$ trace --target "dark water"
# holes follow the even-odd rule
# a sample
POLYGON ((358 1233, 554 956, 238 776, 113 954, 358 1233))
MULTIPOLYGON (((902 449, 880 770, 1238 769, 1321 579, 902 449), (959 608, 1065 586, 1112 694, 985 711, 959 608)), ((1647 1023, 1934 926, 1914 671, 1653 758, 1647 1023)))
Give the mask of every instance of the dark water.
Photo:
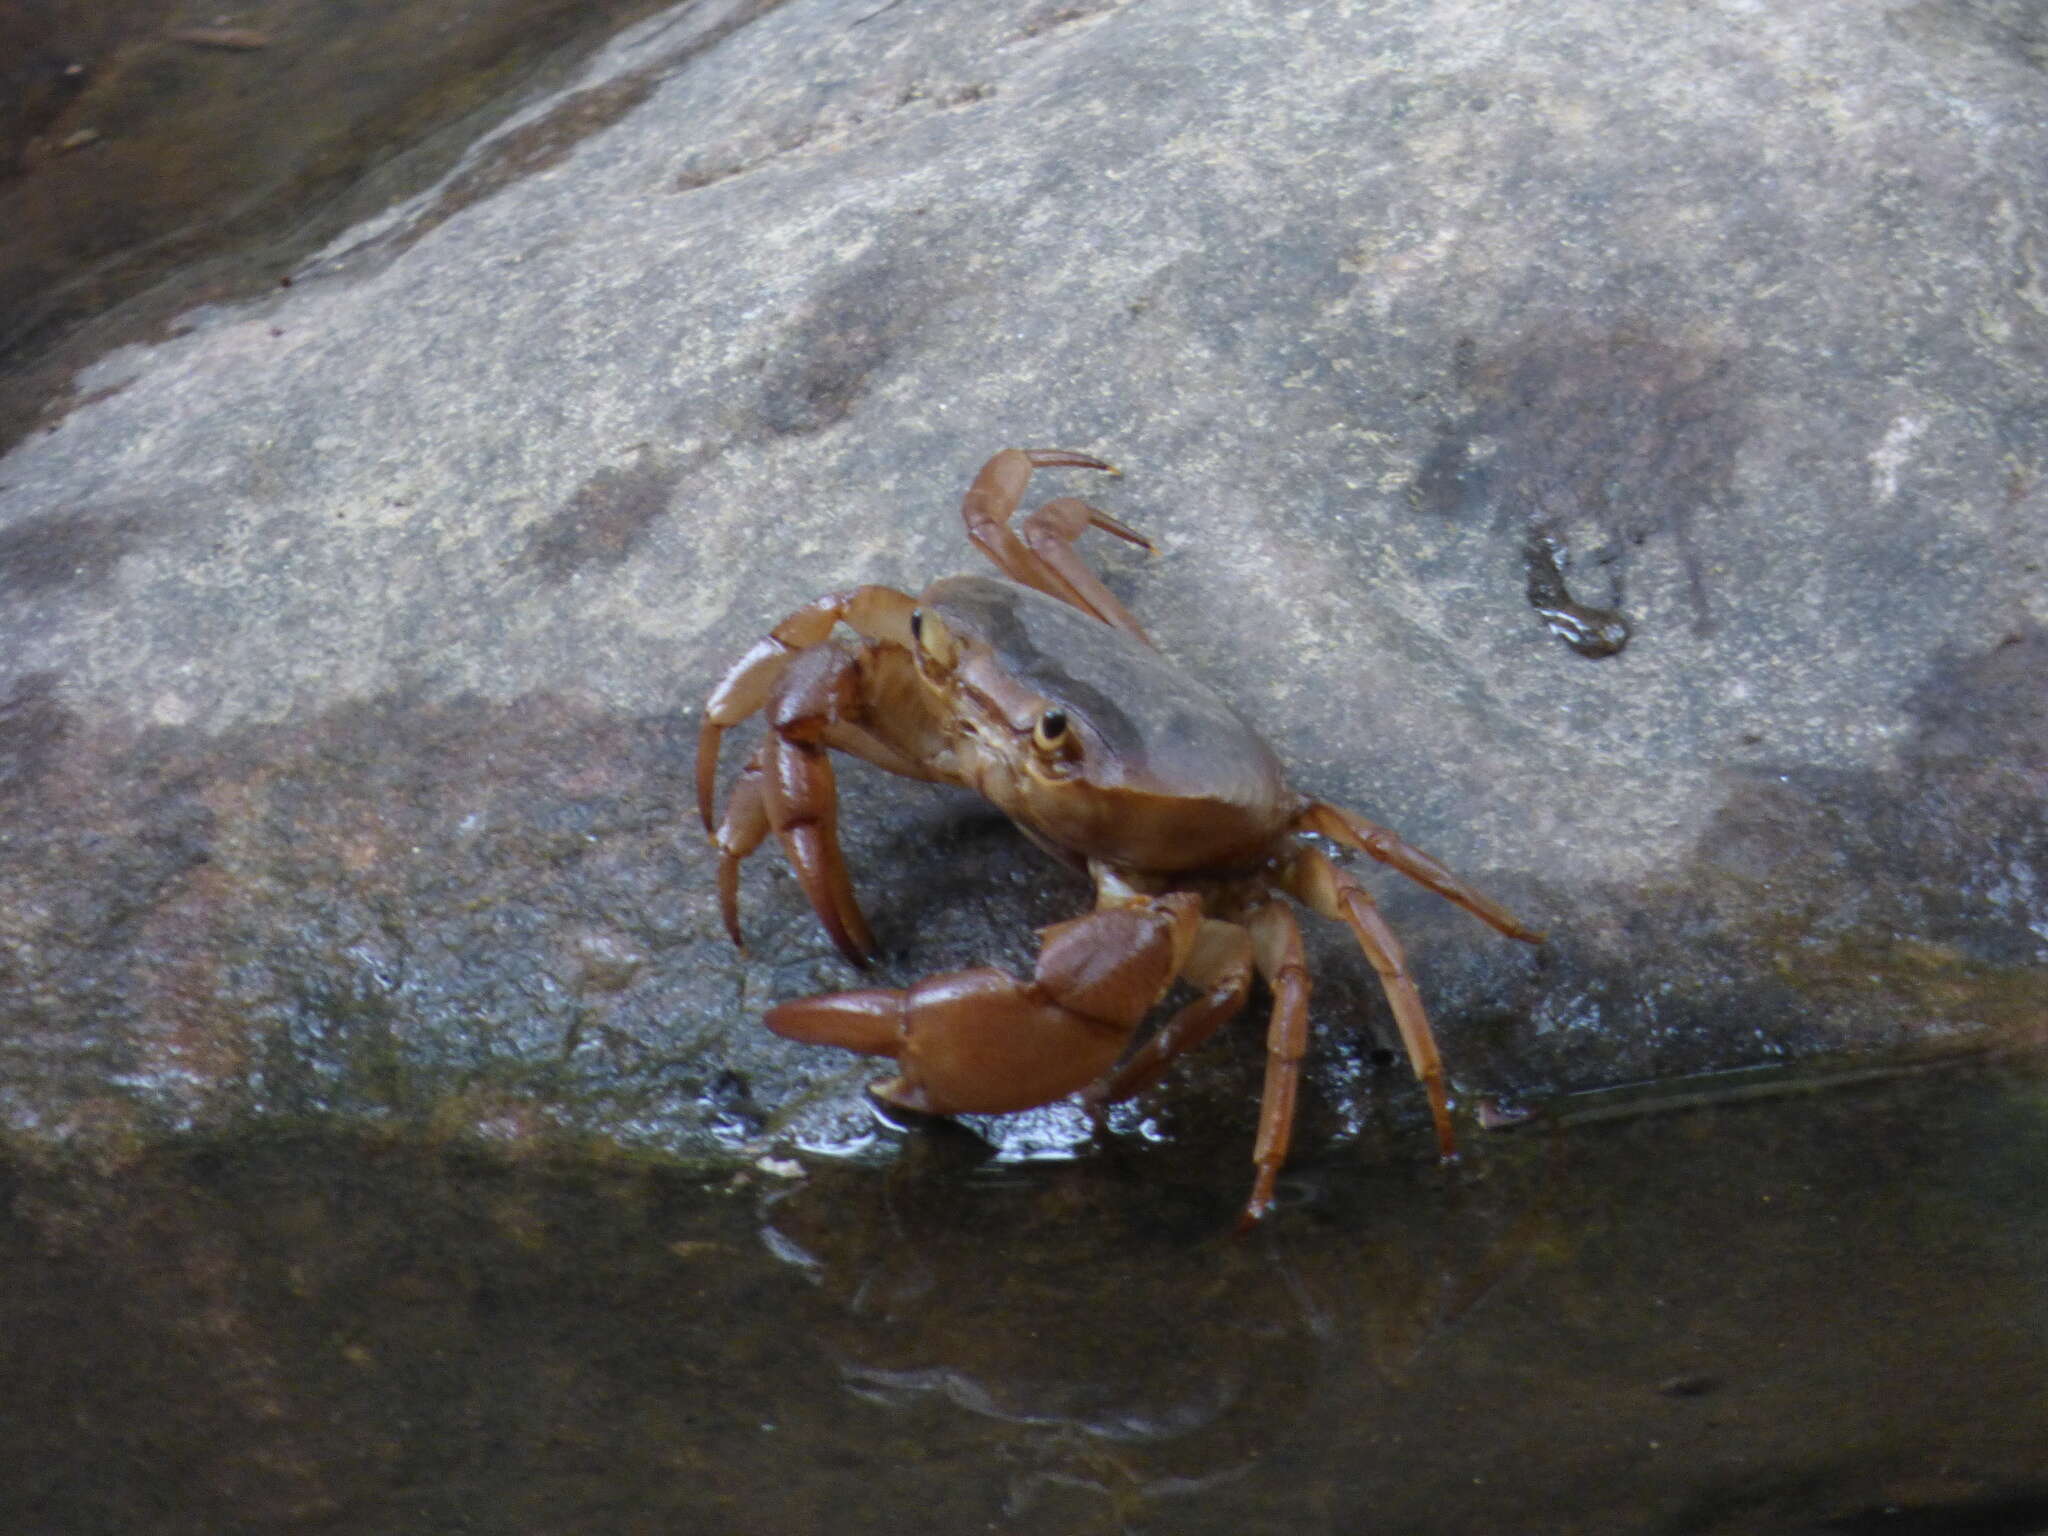
POLYGON ((1308 1532, 2027 1532, 2048 1530, 2048 1087, 2040 1068, 1981 1062, 1754 1100, 1708 1090, 1653 1114, 1625 1100, 1578 1121, 1479 1137, 1460 1174, 1337 1148, 1291 1172, 1282 1211, 1250 1240, 1224 1236, 1243 1189, 1238 1157, 1135 1145, 1064 1163, 990 1164, 962 1140, 914 1136, 885 1168, 825 1165, 704 1180, 643 1162, 305 1129, 160 1148, 110 1170, 0 1170, 0 1523, 15 1531, 1308 1532))

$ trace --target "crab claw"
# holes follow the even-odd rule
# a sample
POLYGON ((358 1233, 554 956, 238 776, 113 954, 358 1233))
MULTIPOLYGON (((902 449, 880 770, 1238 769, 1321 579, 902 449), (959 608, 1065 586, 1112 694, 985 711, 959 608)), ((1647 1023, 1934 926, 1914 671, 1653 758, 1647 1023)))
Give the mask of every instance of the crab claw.
POLYGON ((963 499, 962 516, 970 540, 1011 579, 1050 595, 1149 645, 1150 641, 1142 627, 1071 546, 1091 526, 1153 552, 1151 540, 1105 512, 1075 498, 1061 498, 1038 508, 1012 527, 1011 523, 1034 469, 1062 467, 1091 469, 1117 475, 1121 471, 1099 458, 1067 449, 1005 449, 988 460, 963 499))
POLYGON ((899 1074, 874 1086, 876 1096, 889 1104, 924 1114, 1004 1113, 1052 1102, 1101 1079, 1117 1063, 1136 1028, 1181 971, 1202 921, 1198 898, 1181 894, 1102 910, 1049 927, 1031 981, 1020 981, 991 966, 943 974, 901 990, 873 989, 818 996, 782 1004, 769 1011, 766 1026, 784 1037, 895 1058, 899 1074))

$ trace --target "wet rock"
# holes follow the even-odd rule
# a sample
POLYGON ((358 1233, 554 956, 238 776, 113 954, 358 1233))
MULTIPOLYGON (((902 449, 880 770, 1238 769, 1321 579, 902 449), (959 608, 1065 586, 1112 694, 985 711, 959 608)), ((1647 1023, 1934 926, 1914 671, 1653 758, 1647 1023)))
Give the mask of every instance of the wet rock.
MULTIPOLYGON (((623 35, 569 91, 512 119, 435 190, 346 234, 265 302, 194 312, 171 340, 110 354, 75 379, 72 411, 0 462, 0 1112, 17 1133, 126 1135, 249 1112, 401 1115, 518 1138, 558 1126, 706 1152, 778 1135, 857 1141, 863 1068, 760 1032, 768 1001, 850 981, 770 854, 747 874, 748 954, 725 944, 687 785, 696 701, 763 628, 817 593, 871 580, 910 587, 972 564, 952 509, 981 459, 1012 442, 1098 450, 1128 472, 1099 498, 1168 551, 1098 557, 1161 643, 1267 729, 1303 788, 1389 822, 1551 931, 1543 952, 1510 945, 1423 893, 1380 879, 1463 1089, 1525 1096, 1828 1051, 2038 1035, 2048 947, 2048 436, 2039 50, 1983 7, 1814 5, 1778 17, 1690 12, 1683 28, 1608 7, 998 3, 968 7, 728 0, 680 7, 623 35), (1597 646, 1572 648, 1557 616, 1590 615, 1597 646)), ((848 849, 886 952, 883 982, 984 959, 1028 963, 1030 927, 1074 911, 1084 892, 960 796, 844 773, 848 849)), ((1320 933, 1316 1134, 1418 1112, 1381 1057, 1388 1025, 1365 962, 1320 933)), ((1260 1043, 1248 1028, 1138 1113, 1196 1134, 1247 1135, 1260 1043)), ((1057 1112, 1002 1135, 1072 1135, 1057 1112)))

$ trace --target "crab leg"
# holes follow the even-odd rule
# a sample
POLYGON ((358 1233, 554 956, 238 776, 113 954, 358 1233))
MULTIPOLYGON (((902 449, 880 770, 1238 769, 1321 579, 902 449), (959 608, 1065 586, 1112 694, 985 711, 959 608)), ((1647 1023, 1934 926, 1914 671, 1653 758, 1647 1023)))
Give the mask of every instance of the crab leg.
POLYGON ((796 656, 825 643, 842 620, 865 638, 890 640, 906 648, 912 644, 908 617, 917 605, 914 599, 894 589, 869 585, 828 595, 787 616, 735 663, 711 694, 704 707, 696 767, 696 788, 701 820, 708 834, 712 829, 719 750, 725 731, 763 708, 796 656))
POLYGON ((1405 842, 1398 834, 1344 808, 1318 801, 1304 810, 1294 825, 1366 854, 1470 912, 1506 936, 1531 944, 1544 942, 1546 936, 1528 927, 1504 908, 1476 890, 1433 857, 1405 842))
POLYGON ((1110 1073, 1084 1090, 1082 1100, 1092 1110, 1127 1100, 1151 1087, 1174 1061, 1203 1044, 1243 1009, 1254 973, 1251 937, 1235 923, 1206 919, 1202 922, 1180 977, 1205 991, 1205 995, 1185 1005, 1110 1073))
POLYGON ((1145 1016, 1188 962, 1202 922, 1198 897, 1177 894, 1099 910, 1043 929, 1043 946, 1029 982, 989 966, 935 976, 902 990, 873 989, 818 996, 778 1005, 767 1014, 766 1026, 785 1037, 896 1058, 898 1075, 873 1085, 875 1097, 901 1108, 925 1114, 1004 1113, 1048 1103, 1081 1089, 1110 1070, 1145 1016))
POLYGON ((1308 1000, 1311 988, 1299 926, 1285 905, 1274 901, 1254 912, 1248 921, 1258 968, 1275 1000, 1267 1037, 1268 1060, 1263 1089, 1258 1133, 1254 1149, 1255 1183, 1236 1230, 1243 1233, 1262 1218, 1272 1206, 1278 1173, 1286 1159, 1292 1136, 1302 1063, 1309 1044, 1308 1000))
POLYGON ((853 964, 864 967, 874 950, 874 941, 854 896, 838 841, 836 780, 827 747, 827 734, 858 683, 858 665, 853 655, 822 644, 797 655, 782 676, 770 704, 770 730, 736 792, 741 804, 728 814, 737 847, 752 833, 752 798, 758 796, 767 825, 776 833, 811 905, 840 952, 853 964))
POLYGON ((1316 849, 1302 848, 1286 873, 1288 888, 1319 914, 1345 923, 1379 975, 1412 1068, 1424 1086, 1443 1159, 1450 1162, 1457 1156, 1441 1061, 1420 995, 1408 970, 1400 942, 1367 891, 1353 876, 1316 849))
POLYGON ((1152 553, 1156 548, 1146 537, 1087 502, 1065 496, 1048 502, 1026 516, 1018 526, 1021 537, 1035 559, 1068 590, 1057 594, 1084 611, 1150 645, 1150 639, 1137 620, 1111 592, 1073 546, 1081 533, 1091 526, 1107 531, 1152 553))
POLYGON ((736 948, 745 949, 738 918, 739 873, 742 862, 753 853, 770 831, 759 752, 747 764, 726 803, 725 811, 712 836, 720 854, 717 881, 721 914, 727 932, 736 948))
POLYGON ((1142 627, 1071 547, 1074 541, 1091 525, 1149 550, 1154 547, 1146 537, 1106 513, 1075 498, 1057 498, 1026 517, 1015 531, 1009 525, 1034 468, 1075 467, 1119 473, 1105 461, 1072 451, 1005 449, 987 461, 963 499, 962 515, 969 538, 1006 576, 1061 600, 1149 644, 1142 627))

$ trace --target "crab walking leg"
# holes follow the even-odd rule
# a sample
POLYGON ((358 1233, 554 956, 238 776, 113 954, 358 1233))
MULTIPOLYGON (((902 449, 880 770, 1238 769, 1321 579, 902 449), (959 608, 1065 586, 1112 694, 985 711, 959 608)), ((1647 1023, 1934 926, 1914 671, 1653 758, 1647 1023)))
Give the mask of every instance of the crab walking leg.
POLYGON ((736 948, 744 949, 738 914, 739 873, 742 862, 754 852, 770 831, 760 752, 748 761, 727 802, 724 813, 713 835, 719 854, 717 881, 721 915, 728 934, 736 948))
POLYGON ((1197 897, 1179 894, 1094 912, 1047 928, 1031 981, 1020 981, 991 966, 934 976, 903 990, 871 989, 812 997, 776 1006, 765 1017, 769 1029, 788 1038, 896 1058, 898 1074, 871 1089, 885 1103, 926 1114, 1004 1113, 1053 1102, 1107 1073, 1148 1011, 1173 982, 1194 946, 1201 919, 1197 897))
POLYGON ((1106 623, 1150 645, 1151 641, 1137 620, 1106 586, 1072 545, 1091 526, 1111 533, 1154 554, 1156 550, 1149 538, 1078 498, 1060 498, 1047 503, 1025 517, 1018 526, 1022 540, 1033 556, 1073 593, 1069 601, 1106 623))
POLYGON ((1237 1227, 1241 1233, 1263 1218, 1273 1204, 1277 1177, 1290 1148, 1303 1058, 1309 1043, 1308 1001, 1311 988, 1299 926, 1286 906, 1274 901, 1254 912, 1248 920, 1258 968, 1275 1000, 1266 1040, 1268 1056, 1257 1139, 1254 1147, 1255 1183, 1237 1227))
POLYGON ((1319 914, 1345 923, 1378 973, 1412 1067, 1426 1092, 1443 1160, 1452 1162, 1457 1156, 1440 1056, 1418 991, 1408 971, 1401 943, 1365 888, 1352 875, 1315 849, 1302 849, 1287 872, 1289 889, 1319 914))
POLYGON ((1205 1043, 1215 1032, 1244 1009, 1254 972, 1250 934, 1236 924, 1212 919, 1203 920, 1180 976, 1206 993, 1182 1007, 1135 1051, 1104 1077, 1083 1090, 1082 1099, 1092 1112, 1133 1097, 1151 1087, 1175 1060, 1205 1043))
POLYGON ((699 814, 707 833, 712 831, 719 748, 725 731, 764 708, 795 657, 824 643, 842 620, 865 638, 887 640, 908 647, 911 643, 909 617, 917 603, 907 594, 881 586, 864 586, 825 596, 787 616, 731 667, 705 704, 695 767, 699 814))
MULTIPOLYGON (((735 946, 744 948, 738 917, 738 884, 740 867, 771 831, 763 766, 766 745, 751 757, 728 797, 725 810, 712 836, 720 856, 717 876, 722 919, 735 946)), ((852 755, 894 774, 913 779, 943 782, 943 775, 909 757, 883 739, 850 721, 829 722, 821 738, 825 746, 852 755)))
POLYGON ((1010 578, 1061 600, 1150 644, 1137 622, 1067 546, 1091 524, 1150 550, 1150 541, 1117 520, 1071 499, 1055 502, 1025 520, 1025 537, 1009 526, 1034 468, 1075 467, 1119 473, 1112 465, 1088 455, 1062 450, 1005 449, 990 459, 977 476, 962 502, 962 517, 970 540, 1010 578), (1082 583, 1072 579, 1076 567, 1085 575, 1082 583), (1063 504, 1082 509, 1080 513, 1064 509, 1063 504))
POLYGON ((1309 806, 1297 820, 1296 827, 1325 836, 1340 844, 1367 854, 1471 913, 1506 936, 1534 945, 1545 941, 1545 936, 1524 924, 1504 908, 1476 890, 1433 857, 1405 842, 1398 834, 1339 806, 1318 802, 1309 806))
POLYGON ((855 899, 838 840, 836 780, 825 739, 858 682, 858 665, 853 655, 822 645, 799 654, 785 672, 770 703, 770 732, 759 751, 761 795, 769 824, 776 833, 812 907, 838 949, 854 965, 864 967, 874 952, 874 940, 855 899))

